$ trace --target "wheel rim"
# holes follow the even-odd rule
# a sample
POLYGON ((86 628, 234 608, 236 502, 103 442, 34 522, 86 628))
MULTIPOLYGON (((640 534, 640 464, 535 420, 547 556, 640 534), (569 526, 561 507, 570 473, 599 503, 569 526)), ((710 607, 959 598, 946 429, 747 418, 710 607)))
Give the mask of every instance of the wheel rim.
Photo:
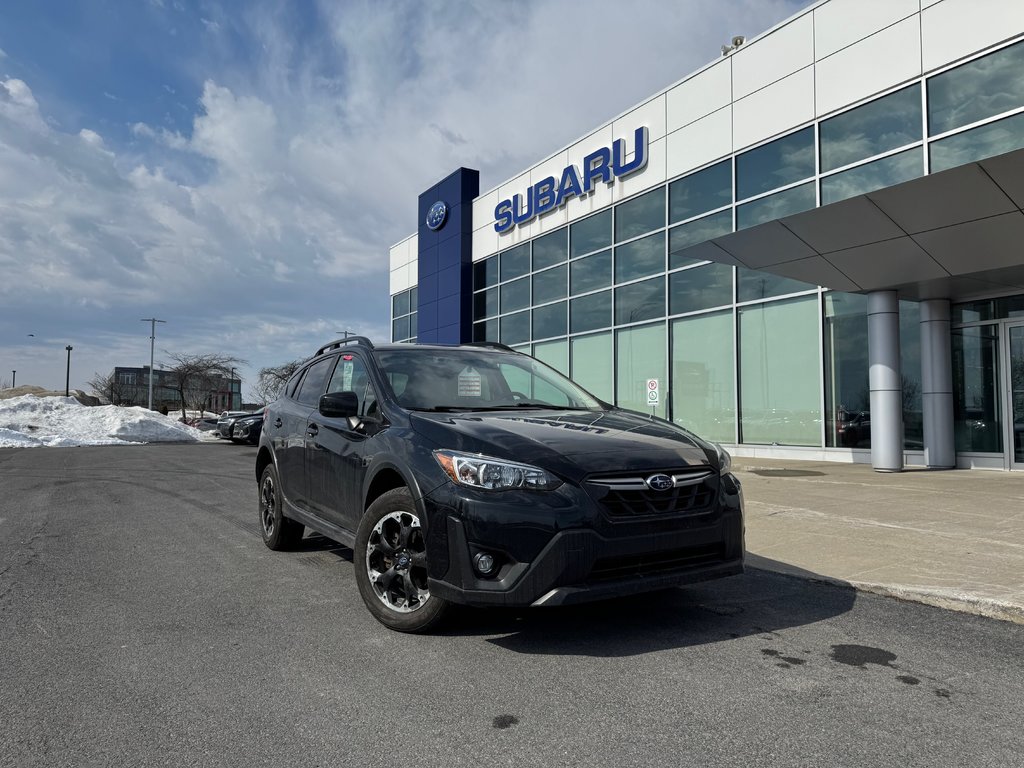
POLYGON ((405 511, 391 512, 376 523, 369 537, 366 552, 366 568, 370 583, 376 596, 388 609, 400 613, 411 613, 423 607, 430 597, 427 582, 425 543, 419 519, 415 514, 405 511))
POLYGON ((269 538, 274 534, 276 519, 276 495, 273 477, 269 476, 265 478, 261 487, 260 498, 260 517, 264 535, 269 538))

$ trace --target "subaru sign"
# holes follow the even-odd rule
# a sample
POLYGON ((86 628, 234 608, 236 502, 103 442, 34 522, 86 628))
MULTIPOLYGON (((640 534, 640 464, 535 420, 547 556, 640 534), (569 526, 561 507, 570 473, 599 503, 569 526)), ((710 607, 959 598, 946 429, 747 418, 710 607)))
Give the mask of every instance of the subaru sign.
POLYGON ((516 194, 498 203, 495 209, 495 230, 499 234, 526 223, 543 214, 561 207, 573 196, 583 197, 593 192, 598 181, 611 185, 614 181, 641 170, 646 166, 648 158, 648 130, 645 125, 636 129, 634 136, 634 158, 626 162, 626 143, 624 139, 616 139, 610 147, 603 147, 585 156, 580 168, 570 164, 562 171, 559 180, 552 176, 542 179, 526 190, 525 195, 516 194))

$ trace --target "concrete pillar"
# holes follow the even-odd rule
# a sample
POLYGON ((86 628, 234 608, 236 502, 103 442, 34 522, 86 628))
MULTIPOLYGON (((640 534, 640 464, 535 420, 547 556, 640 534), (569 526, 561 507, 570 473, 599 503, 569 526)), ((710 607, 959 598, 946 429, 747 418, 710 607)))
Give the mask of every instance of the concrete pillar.
POLYGON ((920 326, 922 371, 922 409, 925 463, 929 468, 947 469, 956 467, 954 436, 954 409, 951 361, 950 301, 945 299, 936 299, 921 302, 920 326))
POLYGON ((877 291, 868 295, 868 344, 872 466, 878 472, 899 472, 903 467, 902 393, 900 363, 899 316, 898 298, 896 291, 877 291))

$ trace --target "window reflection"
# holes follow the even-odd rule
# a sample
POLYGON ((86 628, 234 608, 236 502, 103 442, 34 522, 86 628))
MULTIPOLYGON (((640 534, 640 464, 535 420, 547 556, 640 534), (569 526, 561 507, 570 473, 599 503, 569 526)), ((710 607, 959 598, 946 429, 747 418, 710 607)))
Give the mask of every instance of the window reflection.
POLYGON ((1024 42, 1015 44, 928 79, 929 135, 936 135, 1019 107, 1024 106, 1024 79, 1020 76, 1024 68, 1024 42))
POLYGON ((822 173, 826 172, 922 139, 920 86, 915 84, 822 122, 819 128, 822 173))
POLYGON ((743 229, 810 209, 815 207, 816 201, 814 181, 809 183, 774 194, 737 207, 737 229, 743 229))
POLYGON ((670 315, 696 311, 731 304, 733 299, 733 267, 721 264, 712 263, 676 272, 670 274, 670 315))
POLYGON ((737 287, 738 301, 743 302, 767 298, 816 289, 816 286, 792 279, 760 271, 737 267, 737 273, 738 283, 737 287))
POLYGON ((617 352, 617 399, 620 407, 647 413, 653 412, 663 418, 667 415, 667 397, 661 397, 659 405, 654 410, 647 405, 647 379, 659 379, 663 388, 667 386, 666 375, 666 329, 663 322, 648 326, 623 330, 616 332, 617 352))
POLYGON ((823 331, 826 414, 826 447, 871 448, 870 424, 870 395, 868 369, 867 297, 859 294, 829 293, 823 299, 824 323, 823 331))
POLYGON ((478 320, 498 314, 498 288, 492 288, 475 294, 474 295, 474 319, 478 320))
POLYGON ((814 175, 815 171, 814 140, 813 127, 809 127, 736 156, 737 199, 740 200, 772 190, 814 175))
POLYGON ((474 263, 474 288, 479 289, 495 285, 498 281, 498 256, 494 256, 474 263))
POLYGON ((524 311, 516 314, 504 316, 500 320, 500 342, 509 345, 522 343, 529 340, 530 336, 530 311, 524 311))
POLYGON ((952 357, 954 400, 954 432, 956 451, 961 452, 973 452, 1002 453, 1002 419, 998 378, 999 365, 998 338, 998 326, 988 325, 952 330, 952 357))
POLYGON ((649 236, 615 248, 615 274, 616 282, 623 282, 641 277, 665 270, 665 232, 659 232, 649 236))
POLYGON ((570 263, 570 290, 573 295, 608 286, 611 282, 612 272, 612 256, 611 249, 603 252, 574 261, 570 263))
POLYGON ((665 226, 665 187, 661 187, 617 206, 615 210, 615 242, 621 242, 665 226))
POLYGON ((567 292, 567 269, 565 265, 534 274, 532 278, 533 304, 542 304, 546 302, 565 297, 567 292))
POLYGON ((996 122, 981 126, 962 133, 953 135, 930 144, 930 169, 933 173, 1024 147, 1024 112, 996 122))
POLYGON ((500 302, 501 312, 505 313, 527 307, 530 303, 530 281, 527 277, 512 282, 504 284, 500 287, 500 302))
POLYGON ((611 245, 611 238, 612 212, 610 209, 570 225, 570 257, 579 256, 611 245))
POLYGON ((527 242, 500 254, 500 272, 501 280, 504 281, 527 274, 530 270, 530 243, 527 242))
POLYGON ((615 289, 615 316, 616 324, 624 324, 657 318, 665 316, 665 278, 661 276, 615 289))
POLYGON ((566 334, 567 316, 566 302, 557 302, 559 303, 544 306, 532 310, 532 335, 534 339, 549 338, 566 334))
POLYGON ((670 222, 680 221, 732 203, 732 160, 725 160, 708 168, 675 181, 669 186, 670 222))
POLYGON ((612 332, 607 332, 583 337, 575 338, 571 341, 571 378, 592 394, 608 402, 614 402, 614 365, 614 355, 612 332))
POLYGON ((920 303, 911 301, 899 301, 901 380, 904 436, 903 443, 905 449, 916 450, 923 450, 923 417, 921 389, 920 303))
POLYGON ((727 210, 672 228, 669 232, 669 268, 673 269, 698 262, 698 260, 682 255, 686 248, 728 233, 732 232, 732 210, 727 210))
POLYGON ((731 310, 679 319, 672 323, 671 395, 673 420, 707 439, 730 443, 735 440, 733 319, 731 310))
POLYGON ((565 262, 567 258, 568 249, 567 244, 567 227, 562 228, 533 240, 533 269, 537 270, 565 262))
POLYGON ((570 303, 570 329, 572 333, 594 330, 611 326, 612 315, 611 308, 611 291, 602 291, 602 292, 574 299, 570 303))
POLYGON ((904 152, 874 161, 821 179, 821 204, 825 205, 906 181, 923 175, 923 157, 921 148, 914 148, 904 152))

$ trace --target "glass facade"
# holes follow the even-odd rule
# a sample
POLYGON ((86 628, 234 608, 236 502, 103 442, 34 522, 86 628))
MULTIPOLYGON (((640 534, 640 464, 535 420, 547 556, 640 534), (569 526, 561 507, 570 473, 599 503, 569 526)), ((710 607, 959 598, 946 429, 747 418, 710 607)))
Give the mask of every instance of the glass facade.
MULTIPOLYGON (((499 341, 527 351, 565 373, 602 399, 647 412, 642 382, 654 377, 663 381, 660 414, 719 442, 866 449, 872 445, 868 383, 866 299, 762 272, 705 261, 696 246, 726 234, 1024 146, 1024 42, 1018 42, 917 81, 648 190, 474 264, 473 339, 499 341)), ((1000 345, 994 325, 955 329, 953 347, 957 451, 1000 452, 1005 441, 998 390, 1000 345)), ((900 301, 900 325, 905 449, 923 448, 919 305, 900 301)), ((995 299, 954 307, 954 325, 1024 315, 1024 300, 995 299)), ((415 338, 415 299, 393 297, 393 338, 415 338)))

